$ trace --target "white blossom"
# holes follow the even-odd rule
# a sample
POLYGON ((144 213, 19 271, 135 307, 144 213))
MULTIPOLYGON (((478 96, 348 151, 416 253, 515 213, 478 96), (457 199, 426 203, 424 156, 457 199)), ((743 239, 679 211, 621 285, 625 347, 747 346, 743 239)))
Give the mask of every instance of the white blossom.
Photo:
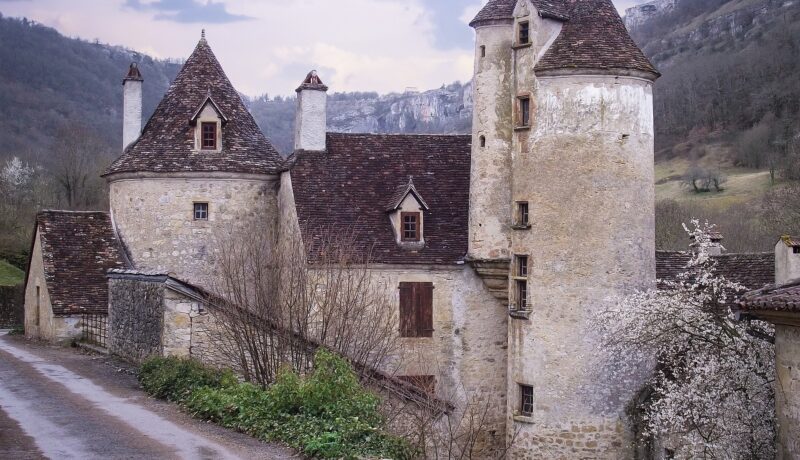
POLYGON ((634 406, 641 419, 640 441, 663 445, 675 450, 675 458, 761 459, 774 457, 775 422, 774 409, 774 346, 771 340, 773 329, 767 322, 738 322, 730 308, 745 288, 716 272, 716 261, 709 254, 713 226, 695 221, 684 227, 694 241, 692 254, 684 272, 674 281, 660 281, 660 289, 636 293, 617 302, 616 307, 599 314, 596 325, 602 335, 606 352, 615 357, 613 371, 621 375, 630 374, 644 365, 649 365, 651 375, 634 406))
POLYGON ((13 189, 24 187, 29 183, 34 173, 34 168, 22 163, 22 161, 16 156, 9 160, 8 160, 0 173, 0 180, 7 186, 13 189))

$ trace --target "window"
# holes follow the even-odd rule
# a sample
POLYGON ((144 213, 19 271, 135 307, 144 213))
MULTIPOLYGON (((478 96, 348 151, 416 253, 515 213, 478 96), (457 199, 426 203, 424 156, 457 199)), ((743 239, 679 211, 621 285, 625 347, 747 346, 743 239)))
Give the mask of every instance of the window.
POLYGON ((520 407, 519 411, 521 415, 529 417, 533 415, 533 387, 528 385, 524 385, 520 384, 520 407))
POLYGON ((517 310, 526 310, 527 308, 528 297, 527 294, 527 280, 519 279, 515 280, 516 288, 517 310))
POLYGON ((40 286, 36 286, 36 310, 35 315, 36 325, 39 326, 40 324, 40 310, 41 306, 40 299, 40 286))
POLYGON ((480 147, 484 148, 486 145, 486 140, 485 136, 480 136, 479 141, 480 143, 480 147))
POLYGON ((403 381, 407 382, 425 392, 429 394, 435 394, 435 377, 432 375, 416 375, 414 376, 399 376, 398 378, 403 381))
POLYGON ((519 119, 520 127, 528 127, 530 124, 530 97, 526 96, 520 96, 519 99, 519 119))
POLYGON ((517 225, 525 227, 529 226, 529 202, 517 202, 517 225))
POLYGON ((481 57, 485 57, 486 55, 486 47, 487 46, 484 45, 480 46, 480 55, 481 57))
POLYGON ((416 212, 401 212, 402 234, 402 241, 420 241, 420 213, 416 212))
POLYGON ((433 283, 419 282, 404 282, 400 284, 400 331, 401 337, 433 337, 433 332, 432 303, 433 287, 433 283))
POLYGON ((517 256, 517 277, 528 277, 528 256, 517 256))
POLYGON ((518 44, 522 45, 524 44, 528 44, 530 40, 529 22, 525 21, 519 23, 519 27, 518 44))
POLYGON ((800 246, 794 246, 793 249, 793 253, 796 254, 800 254, 800 246))
POLYGON ((204 150, 217 150, 217 123, 213 122, 203 122, 201 125, 201 148, 204 150))
POLYGON ((194 220, 208 220, 208 203, 194 203, 194 220))

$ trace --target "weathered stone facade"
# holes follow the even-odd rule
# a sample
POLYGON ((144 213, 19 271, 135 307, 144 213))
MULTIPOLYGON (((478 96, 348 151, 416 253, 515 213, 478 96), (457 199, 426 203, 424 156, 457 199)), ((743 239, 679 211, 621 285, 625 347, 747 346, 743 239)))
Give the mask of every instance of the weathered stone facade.
POLYGON ((120 279, 112 277, 109 281, 109 330, 108 347, 110 352, 127 359, 138 362, 152 355, 160 355, 162 351, 162 333, 164 325, 164 285, 133 279, 120 279))
POLYGON ((781 460, 795 459, 800 458, 800 325, 783 325, 777 324, 775 332, 776 364, 776 372, 777 378, 775 384, 776 412, 778 425, 778 439, 777 458, 781 460))
POLYGON ((278 178, 274 176, 260 176, 224 173, 168 174, 116 175, 109 177, 111 211, 118 231, 137 269, 172 274, 191 283, 207 286, 213 286, 215 241, 220 238, 237 238, 242 230, 257 225, 266 225, 276 219, 277 207, 276 189, 278 178), (195 220, 193 213, 193 203, 208 203, 208 220, 195 220))

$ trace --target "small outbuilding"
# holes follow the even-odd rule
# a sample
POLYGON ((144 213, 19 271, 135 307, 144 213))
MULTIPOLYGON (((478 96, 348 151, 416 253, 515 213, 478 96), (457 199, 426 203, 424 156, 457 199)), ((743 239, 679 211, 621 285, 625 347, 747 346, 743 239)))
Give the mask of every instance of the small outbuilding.
POLYGON ((25 333, 27 337, 45 340, 50 342, 65 343, 81 338, 87 321, 91 320, 94 328, 98 324, 103 324, 108 311, 108 285, 106 275, 108 270, 126 268, 126 258, 115 233, 109 212, 44 211, 37 214, 25 286, 25 333))

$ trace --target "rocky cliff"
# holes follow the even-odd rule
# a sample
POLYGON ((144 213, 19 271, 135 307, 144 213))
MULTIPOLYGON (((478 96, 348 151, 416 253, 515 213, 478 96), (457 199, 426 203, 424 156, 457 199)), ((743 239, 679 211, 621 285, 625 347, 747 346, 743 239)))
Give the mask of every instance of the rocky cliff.
POLYGON ((625 24, 629 30, 634 30, 643 25, 648 21, 652 19, 663 15, 673 10, 676 0, 653 0, 627 9, 625 16, 625 24))

